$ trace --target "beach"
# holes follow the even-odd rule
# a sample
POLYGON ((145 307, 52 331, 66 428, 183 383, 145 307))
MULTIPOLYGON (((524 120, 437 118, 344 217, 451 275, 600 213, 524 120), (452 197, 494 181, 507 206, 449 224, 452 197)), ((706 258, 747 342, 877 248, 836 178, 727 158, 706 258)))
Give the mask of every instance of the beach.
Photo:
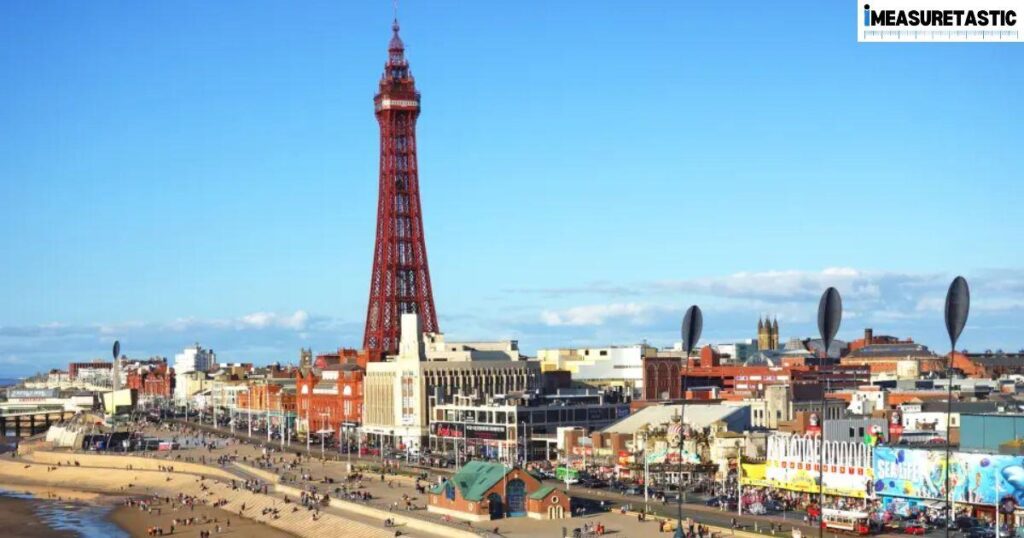
POLYGON ((173 536, 198 536, 200 531, 207 530, 214 536, 244 536, 248 538, 290 538, 294 535, 248 519, 242 518, 225 510, 202 505, 190 508, 166 499, 155 499, 146 496, 147 508, 141 509, 136 506, 119 506, 111 512, 109 519, 134 537, 149 536, 148 530, 152 528, 163 529, 164 536, 169 535, 174 524, 173 536), (193 523, 186 523, 191 519, 193 523))
MULTIPOLYGON (((68 504, 73 489, 78 495, 95 496, 92 500, 75 500, 74 504, 103 505, 102 521, 110 530, 81 536, 150 536, 149 531, 155 528, 164 530, 162 535, 197 536, 208 531, 210 536, 229 535, 253 537, 328 536, 348 536, 362 538, 385 538, 393 533, 375 526, 377 518, 344 517, 339 514, 306 510, 284 501, 281 495, 266 494, 243 487, 243 481, 219 464, 209 465, 153 458, 28 450, 22 455, 0 457, 0 484, 8 484, 11 491, 31 491, 39 500, 54 499, 68 504), (140 510, 139 503, 149 505, 140 510), (173 524, 176 532, 170 533, 173 524)), ((29 521, 21 511, 20 519, 27 526, 29 521)))

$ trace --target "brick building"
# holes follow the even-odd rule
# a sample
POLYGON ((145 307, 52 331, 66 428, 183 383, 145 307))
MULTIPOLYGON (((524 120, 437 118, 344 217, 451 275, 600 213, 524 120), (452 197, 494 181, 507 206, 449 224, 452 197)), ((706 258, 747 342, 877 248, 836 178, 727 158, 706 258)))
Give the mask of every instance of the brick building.
POLYGON ((497 463, 471 461, 450 479, 430 488, 427 511, 470 521, 485 521, 507 517, 527 517, 535 519, 562 519, 570 516, 570 501, 568 495, 563 491, 551 486, 543 486, 536 478, 519 468, 513 468, 497 463))
POLYGON ((250 410, 254 412, 262 411, 283 412, 289 412, 294 413, 296 409, 296 395, 294 390, 288 390, 283 384, 269 383, 263 380, 248 382, 248 390, 238 394, 238 411, 250 410))
POLYGON ((357 363, 330 364, 322 368, 296 370, 296 409, 298 421, 304 425, 301 429, 315 431, 328 430, 336 437, 346 430, 351 431, 362 422, 364 368, 357 363))
POLYGON ((953 368, 962 371, 965 376, 975 378, 985 378, 994 379, 1004 375, 1019 375, 1024 374, 1024 351, 1013 353, 1007 353, 1000 350, 995 352, 989 351, 981 353, 953 352, 953 368))
POLYGON ((318 354, 312 362, 311 366, 321 370, 329 367, 344 364, 356 364, 364 368, 368 362, 380 360, 379 353, 375 353, 365 350, 359 350, 348 348, 340 348, 335 352, 318 354))
POLYGON ((871 343, 858 348, 841 358, 840 364, 850 366, 868 366, 872 374, 893 373, 900 372, 901 364, 916 367, 917 376, 933 372, 945 371, 945 357, 936 355, 924 345, 915 343, 910 339, 890 343, 886 342, 878 343, 879 338, 868 335, 864 338, 871 343))
POLYGON ((157 361, 149 361, 145 363, 141 363, 135 368, 130 368, 125 377, 125 388, 137 390, 140 399, 153 398, 171 398, 173 394, 174 382, 174 369, 169 367, 165 359, 157 361))
POLYGON ((722 365, 718 354, 709 346, 704 346, 696 356, 689 357, 687 369, 684 371, 681 357, 644 357, 643 362, 643 395, 645 400, 672 400, 681 398, 683 374, 687 377, 687 398, 695 397, 694 391, 711 387, 728 390, 754 388, 768 384, 784 384, 790 382, 790 369, 785 367, 759 366, 722 365))

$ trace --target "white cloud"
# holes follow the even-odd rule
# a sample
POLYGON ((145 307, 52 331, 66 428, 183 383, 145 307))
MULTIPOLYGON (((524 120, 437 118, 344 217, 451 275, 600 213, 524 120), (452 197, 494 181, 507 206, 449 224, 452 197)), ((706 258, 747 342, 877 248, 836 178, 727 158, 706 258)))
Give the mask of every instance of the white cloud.
POLYGON ((650 313, 651 307, 632 303, 623 304, 589 305, 572 307, 561 311, 546 310, 541 313, 541 319, 547 326, 586 326, 601 325, 612 319, 625 320, 635 323, 642 321, 646 314, 650 313))
POLYGON ((22 326, 0 326, 0 365, 6 363, 23 373, 57 367, 65 367, 69 361, 107 357, 110 344, 116 339, 121 341, 124 352, 135 359, 156 355, 170 357, 188 345, 197 343, 214 349, 222 360, 234 362, 254 362, 259 364, 278 361, 283 362, 294 360, 299 347, 313 347, 318 350, 332 350, 342 346, 358 346, 361 342, 362 321, 356 322, 309 314, 304 309, 288 313, 258 311, 234 318, 206 319, 185 317, 164 321, 133 321, 77 325, 56 323, 22 326), (9 357, 18 357, 17 364, 9 357))
POLYGON ((891 283, 900 286, 915 286, 925 283, 937 282, 938 275, 865 271, 847 267, 835 267, 817 271, 787 270, 780 271, 740 272, 724 276, 658 282, 651 284, 655 289, 691 293, 717 297, 777 301, 790 301, 819 297, 827 287, 832 286, 840 290, 845 298, 858 299, 878 299, 887 293, 891 283))
POLYGON ((278 327, 300 331, 304 329, 309 320, 309 316, 304 310, 299 310, 289 315, 283 315, 267 312, 258 312, 249 314, 241 317, 238 324, 239 328, 252 328, 261 329, 269 327, 278 327))
MULTIPOLYGON (((816 313, 819 297, 828 286, 835 286, 842 295, 845 313, 840 338, 857 338, 865 327, 873 327, 876 334, 891 334, 941 346, 946 341, 943 317, 944 296, 954 274, 874 271, 838 266, 818 271, 784 270, 738 272, 727 275, 680 280, 633 283, 627 287, 589 285, 573 288, 546 288, 535 293, 539 298, 530 318, 528 304, 515 319, 507 320, 524 347, 633 342, 645 339, 664 345, 678 340, 678 325, 685 307, 698 303, 705 314, 705 331, 710 339, 752 338, 758 316, 768 314, 779 318, 784 338, 817 336, 816 313), (632 297, 629 302, 619 300, 624 293, 632 297), (579 301, 584 294, 588 301, 579 301)), ((1020 329, 1011 332, 1007 327, 1021 327, 1024 311, 1024 269, 980 270, 967 275, 972 291, 971 327, 961 345, 977 348, 994 347, 1020 348, 1020 329)), ((516 290, 519 298, 531 290, 516 290)))

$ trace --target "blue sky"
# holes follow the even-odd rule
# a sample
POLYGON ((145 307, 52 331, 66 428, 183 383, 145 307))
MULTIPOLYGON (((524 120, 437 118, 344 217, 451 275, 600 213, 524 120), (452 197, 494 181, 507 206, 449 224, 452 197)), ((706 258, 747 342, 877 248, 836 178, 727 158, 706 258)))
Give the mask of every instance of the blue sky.
MULTIPOLYGON (((401 5, 402 34, 424 103, 419 125, 420 178, 434 291, 442 329, 453 339, 518 338, 525 349, 576 344, 672 343, 684 307, 697 302, 706 310, 706 339, 752 338, 759 313, 778 314, 784 337, 812 335, 817 297, 827 285, 839 286, 849 311, 840 336, 853 337, 866 327, 945 348, 940 303, 951 276, 964 273, 971 281, 975 308, 961 343, 975 349, 1024 347, 1024 265, 1020 254, 1022 183, 1024 49, 1018 44, 856 44, 856 7, 842 2, 748 3, 742 9, 719 2, 406 2, 401 5)), ((116 337, 130 356, 170 355, 196 340, 215 349, 224 360, 293 361, 300 345, 320 350, 361 345, 376 207, 378 132, 371 105, 390 33, 391 2, 5 2, 0 9, 0 373, 19 374, 105 354, 116 337)))

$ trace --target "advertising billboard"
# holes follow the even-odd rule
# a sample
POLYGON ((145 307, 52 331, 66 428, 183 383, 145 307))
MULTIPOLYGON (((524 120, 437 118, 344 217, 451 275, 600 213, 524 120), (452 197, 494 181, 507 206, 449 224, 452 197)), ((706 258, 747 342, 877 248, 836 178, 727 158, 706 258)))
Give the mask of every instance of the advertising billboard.
POLYGON ((431 430, 434 435, 439 437, 456 438, 461 438, 481 440, 497 440, 504 441, 508 439, 508 431, 505 426, 477 424, 463 424, 440 422, 431 423, 431 430))
MULTIPOLYGON (((989 505, 995 505, 998 501, 1011 496, 1019 503, 1024 501, 1024 457, 1007 455, 954 452, 951 457, 950 480, 953 502, 989 505)), ((935 450, 883 447, 876 447, 873 456, 873 464, 875 476, 874 491, 877 495, 939 500, 945 498, 945 455, 943 450, 935 450)))
POLYGON ((495 440, 504 440, 508 439, 508 434, 505 426, 474 424, 465 424, 465 436, 470 439, 495 440))
MULTIPOLYGON (((762 464, 743 464, 742 484, 776 488, 809 493, 819 493, 821 473, 819 465, 819 439, 812 435, 803 436, 779 433, 769 436, 766 461, 762 464)), ((825 443, 823 466, 824 494, 858 498, 868 497, 872 483, 871 447, 863 442, 835 442, 825 443)))
POLYGON ((464 426, 459 424, 445 423, 440 423, 436 422, 431 424, 431 428, 434 435, 439 437, 454 438, 461 438, 465 437, 464 426))

